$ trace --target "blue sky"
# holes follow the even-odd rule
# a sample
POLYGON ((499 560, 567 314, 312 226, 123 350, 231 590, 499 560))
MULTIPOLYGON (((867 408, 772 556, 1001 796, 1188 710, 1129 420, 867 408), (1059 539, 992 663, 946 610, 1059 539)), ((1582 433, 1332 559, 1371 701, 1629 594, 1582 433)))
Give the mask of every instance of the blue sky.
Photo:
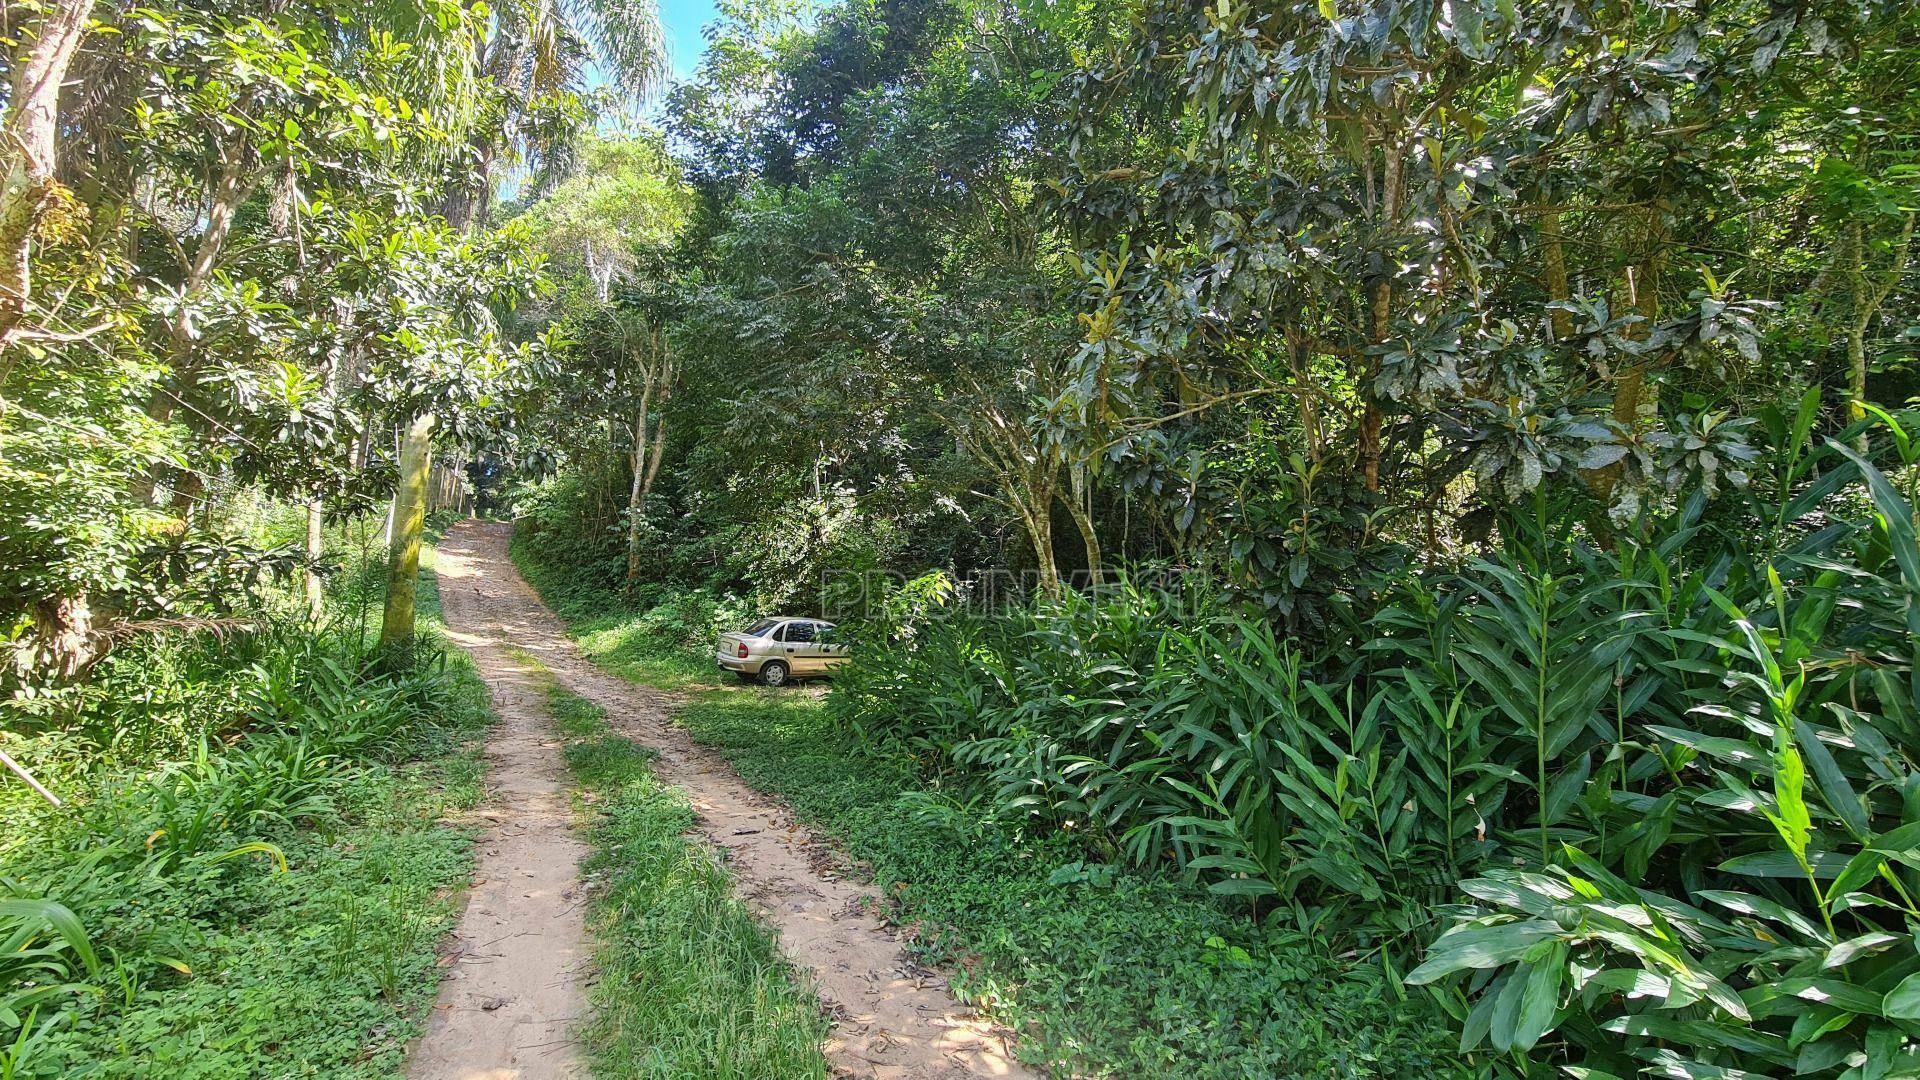
POLYGON ((714 0, 660 0, 660 17, 666 32, 674 77, 679 80, 689 77, 697 66, 706 43, 701 34, 702 28, 716 17, 716 6, 714 0))

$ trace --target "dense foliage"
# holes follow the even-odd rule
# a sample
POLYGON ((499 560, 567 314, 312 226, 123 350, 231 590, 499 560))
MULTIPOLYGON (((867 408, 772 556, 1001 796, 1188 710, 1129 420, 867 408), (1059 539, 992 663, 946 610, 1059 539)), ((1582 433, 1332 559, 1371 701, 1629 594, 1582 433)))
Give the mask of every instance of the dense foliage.
POLYGON ((247 1076, 265 1055, 284 1054, 335 1075, 391 1075, 437 986, 436 945, 454 917, 448 894, 470 871, 467 837, 440 817, 479 800, 479 763, 463 746, 486 718, 484 695, 469 669, 442 657, 405 673, 362 677, 365 607, 378 603, 376 567, 363 565, 334 615, 340 631, 314 636, 284 591, 264 627, 154 636, 117 649, 97 665, 76 723, 10 727, 5 748, 64 800, 57 808, 18 782, 5 787, 0 845, 0 930, 8 947, 0 961, 0 1064, 9 1076, 247 1076))
MULTIPOLYGON (((1911 73, 1920 26, 1910 5, 1361 3, 1050 5, 849 0, 810 17, 726 7, 699 79, 671 95, 666 127, 692 210, 619 306, 647 328, 660 390, 603 434, 564 405, 551 475, 524 493, 530 547, 547 567, 646 610, 683 590, 866 622, 865 654, 832 699, 850 739, 895 748, 1002 826, 1066 838, 1090 864, 1198 881, 1240 916, 1334 941, 1336 954, 1453 1015, 1477 1067, 1519 1073, 1883 1076, 1910 1068, 1920 967, 1908 930, 1920 550, 1914 548, 1913 344, 1920 332, 1910 261, 1920 189, 1911 73)), ((613 352, 589 343, 573 364, 605 364, 613 352)))
POLYGON ((0 808, 0 1076, 393 1076, 439 979, 434 950, 451 922, 450 893, 469 873, 468 836, 440 819, 479 798, 478 765, 458 745, 485 717, 472 676, 415 629, 416 594, 431 616, 433 591, 416 573, 425 513, 470 501, 460 463, 513 442, 512 393, 540 376, 558 344, 543 328, 510 335, 512 314, 547 289, 530 235, 555 224, 496 222, 493 189, 511 166, 545 189, 561 183, 595 103, 618 105, 657 85, 664 59, 651 3, 497 7, 457 0, 386 4, 49 1, 9 7, 0 55, 6 86, 0 126, 0 808))
MULTIPOLYGON (((522 544, 514 553, 548 600, 558 601, 587 655, 613 672, 693 699, 676 717, 693 737, 723 752, 749 784, 789 802, 817 836, 831 836, 879 884, 916 960, 945 968, 954 991, 1018 1033, 1021 1059, 1067 1074, 1091 1076, 1464 1075, 1469 1071, 1431 1007, 1398 996, 1384 968, 1339 955, 1340 941, 1276 921, 1256 922, 1213 901, 1203 885, 1162 874, 1141 874, 1090 855, 1078 834, 1044 818, 1000 813, 992 800, 928 769, 905 741, 876 738, 834 720, 831 701, 816 694, 755 690, 715 676, 703 649, 686 648, 661 613, 691 606, 687 597, 623 613, 550 571, 534 547, 522 544)), ((644 765, 629 743, 605 734, 593 707, 561 692, 555 699, 576 743, 575 764, 616 778, 644 765)), ((608 944, 619 970, 650 971, 660 953, 693 952, 683 968, 705 975, 714 951, 731 950, 738 935, 723 928, 705 945, 621 934, 608 944)), ((635 1025, 698 1054, 703 1045, 682 1016, 661 1017, 652 997, 624 981, 605 986, 609 1018, 636 1014, 635 1025)), ((753 994, 776 1008, 732 1007, 750 1029, 733 1045, 744 1054, 775 1047, 783 994, 753 994)), ((602 836, 628 836, 627 825, 644 826, 646 800, 613 802, 602 836)), ((661 862, 645 858, 623 868, 637 889, 656 889, 661 862)), ((602 909, 623 922, 638 922, 651 908, 602 909)), ((733 998, 734 975, 711 978, 733 998)), ((625 1029, 595 1028, 617 1039, 625 1029)))
MULTIPOLYGON (((1891 0, 1562 2, 846 0, 821 7, 724 2, 697 75, 665 96, 658 131, 603 121, 660 80, 659 31, 646 4, 99 8, 51 0, 10 40, 0 205, 0 605, 8 740, 72 789, 129 746, 151 750, 151 795, 84 806, 142 867, 193 826, 158 820, 196 769, 255 752, 278 777, 333 731, 327 696, 416 695, 411 602, 424 511, 513 484, 521 551, 589 635, 688 646, 749 615, 800 609, 863 625, 862 658, 834 693, 832 750, 914 762, 905 779, 962 799, 974 843, 1015 832, 1091 876, 1199 893, 1187 921, 1316 950, 1310 971, 1455 1020, 1470 1068, 1508 1074, 1879 1077, 1913 1071, 1920 1056, 1915 747, 1920 745, 1914 229, 1920 210, 1920 8, 1891 0), (235 655, 303 657, 283 696, 320 712, 235 714, 227 675, 194 671, 155 684, 180 698, 178 730, 241 736, 210 754, 109 704, 132 658, 213 631, 247 635, 235 655), (393 494, 382 653, 327 665, 325 524, 393 494), (236 508, 256 498, 306 509, 308 541, 250 534, 236 508), (285 641, 264 637, 265 592, 304 577, 309 619, 285 641)), ((46 908, 49 887, 7 885, 8 955, 96 987, 86 942, 120 924, 46 908)), ((1046 1055, 1076 1068, 1173 1069, 1206 1053, 1154 1060, 1107 1029, 1046 1055)), ((301 805, 239 802, 214 817, 304 820, 301 805)), ((1285 1035, 1220 1053, 1266 1070, 1285 1035)), ((1420 1036, 1371 1059, 1427 1068, 1420 1036)), ((230 850, 195 846, 170 871, 230 850)))
POLYGON ((1787 454, 1781 470, 1824 477, 1789 503, 1757 495, 1739 522, 1702 524, 1701 500, 1639 541, 1606 551, 1573 542, 1542 506, 1544 528, 1455 572, 1395 581, 1362 652, 1321 658, 1214 599, 1132 587, 990 621, 928 621, 906 655, 873 654, 835 695, 854 731, 899 743, 1002 807, 1080 833, 1104 861, 1183 867, 1270 920, 1343 935, 1416 985, 1461 972, 1463 1045, 1528 1051, 1554 1031, 1583 1049, 1588 1067, 1628 1075, 1640 1050, 1649 1062, 1725 1060, 1817 1072, 1877 1044, 1891 1063, 1907 1008, 1900 985, 1920 971, 1905 938, 1906 882, 1892 870, 1910 814, 1914 549, 1911 503, 1868 466, 1873 505, 1800 522, 1815 495, 1855 475, 1841 448, 1825 455, 1787 454))

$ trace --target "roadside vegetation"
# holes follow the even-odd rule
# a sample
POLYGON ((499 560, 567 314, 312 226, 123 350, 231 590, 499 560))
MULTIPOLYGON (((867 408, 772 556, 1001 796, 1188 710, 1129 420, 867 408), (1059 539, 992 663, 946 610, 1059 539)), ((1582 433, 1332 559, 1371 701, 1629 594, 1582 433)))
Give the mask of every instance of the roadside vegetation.
MULTIPOLYGON (((605 668, 647 685, 697 694, 674 718, 697 739, 721 751, 750 785, 785 799, 809 825, 834 838, 883 889, 916 957, 949 973, 955 993, 1021 1033, 1022 1057, 1072 1075, 1236 1077, 1267 1074, 1364 1076, 1467 1075, 1434 1011, 1398 999, 1378 965, 1351 963, 1305 933, 1252 923, 1194 884, 1093 859, 1069 832, 1033 829, 923 769, 902 745, 875 744, 835 721, 827 697, 805 691, 769 692, 716 677, 707 649, 687 642, 709 631, 704 616, 713 600, 694 591, 639 613, 619 613, 617 597, 594 598, 574 592, 555 599, 577 615, 572 627, 584 650, 605 668)), ((576 738, 601 730, 591 704, 556 690, 556 711, 576 738)), ((608 735, 568 753, 618 761, 639 752, 623 740, 608 735)), ((515 555, 532 580, 560 581, 523 547, 515 555)))
POLYGON ((692 193, 683 227, 637 250, 623 286, 563 303, 573 375, 532 412, 558 454, 513 495, 522 553, 591 651, 633 678, 689 684, 715 631, 769 614, 819 615, 849 629, 859 657, 823 697, 712 690, 682 720, 867 860, 971 992, 1018 1021, 1035 1058, 1095 1073, 1434 1071, 1520 1076, 1893 1076, 1920 1063, 1912 838, 1920 577, 1914 225, 1920 206, 1912 5, 1140 4, 1071 7, 847 0, 812 15, 726 8, 697 78, 669 95, 666 173, 692 193), (1114 927, 1150 927, 1159 962, 1130 951, 1114 927))
POLYGON ((695 815, 683 792, 656 779, 648 769, 654 752, 610 730, 599 707, 553 683, 548 698, 557 727, 566 739, 565 757, 581 792, 593 853, 582 867, 592 895, 591 924, 596 943, 592 1017, 580 1028, 598 1076, 614 1077, 817 1078, 829 1075, 822 1048, 829 1026, 817 1001, 733 889, 731 879, 713 849, 690 835, 695 815))
POLYGON ((451 926, 471 865, 471 832, 447 819, 480 800, 482 767, 472 744, 487 723, 486 695, 463 655, 444 652, 435 634, 439 611, 430 575, 420 583, 424 635, 407 670, 362 675, 373 642, 361 607, 378 604, 382 568, 355 561, 321 631, 305 625, 297 596, 267 596, 254 624, 158 636, 112 652, 80 698, 47 723, 11 725, 3 748, 62 799, 56 808, 19 783, 6 788, 0 835, 0 930, 7 945, 0 973, 0 1071, 10 1077, 257 1076, 394 1076, 438 989, 437 946, 451 926))
POLYGON ((514 446, 510 402, 558 348, 537 326, 508 332, 515 308, 547 288, 528 223, 504 225, 493 210, 495 185, 510 168, 540 172, 529 189, 551 190, 598 109, 616 110, 658 87, 666 55, 651 6, 602 3, 511 9, 453 0, 391 4, 46 1, 8 10, 0 66, 0 660, 0 1077, 393 1077, 437 984, 436 952, 471 866, 468 831, 445 820, 480 797, 480 764, 465 748, 485 722, 485 698, 471 669, 438 639, 433 584, 419 566, 430 517, 474 508, 485 482, 463 468, 484 451, 514 446))

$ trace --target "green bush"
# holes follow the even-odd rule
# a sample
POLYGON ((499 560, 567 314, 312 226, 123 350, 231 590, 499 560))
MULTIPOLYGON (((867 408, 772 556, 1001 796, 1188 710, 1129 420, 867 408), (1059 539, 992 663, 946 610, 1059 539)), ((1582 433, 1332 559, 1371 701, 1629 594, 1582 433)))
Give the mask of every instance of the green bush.
POLYGON ((680 647, 704 652, 712 647, 717 636, 723 632, 744 629, 755 616, 740 601, 730 596, 720 596, 705 590, 659 590, 651 591, 653 602, 640 613, 634 624, 642 633, 680 647))
MULTIPOLYGON (((1585 1074, 1886 1076, 1920 1066, 1907 1038, 1920 1018, 1920 955, 1908 923, 1920 920, 1912 836, 1920 831, 1915 645, 1920 631, 1920 548, 1915 545, 1911 464, 1898 484, 1838 441, 1815 448, 1806 439, 1818 399, 1811 394, 1795 416, 1767 415, 1772 450, 1743 496, 1688 499, 1673 516, 1618 530, 1604 546, 1580 540, 1575 506, 1539 499, 1500 521, 1503 545, 1478 562, 1380 583, 1385 602, 1357 651, 1335 645, 1317 652, 1231 610, 1128 584, 984 621, 929 621, 904 648, 865 654, 841 680, 833 709, 852 735, 901 747, 967 799, 983 799, 1008 826, 1070 841, 1089 860, 1171 867, 1244 905, 1269 926, 1331 932, 1415 985, 1432 984, 1463 1027, 1462 1049, 1492 1051, 1490 1065, 1526 1075, 1577 1066, 1585 1074)), ((1896 428, 1890 454, 1905 464, 1914 445, 1896 428)))
POLYGON ((1069 830, 1034 831, 1028 818, 998 814, 981 799, 933 786, 910 759, 848 735, 813 701, 749 689, 710 695, 685 709, 678 718, 697 738, 721 748, 749 784, 789 800, 801 815, 835 835, 899 905, 898 914, 922 959, 948 967, 956 993, 981 1004, 1020 1031, 1024 1057, 1067 1075, 1108 1077, 1183 1076, 1214 1078, 1273 1076, 1393 1077, 1466 1074, 1448 1045, 1443 1016, 1424 1001, 1402 999, 1381 967, 1337 950, 1334 939, 1308 928, 1261 925, 1222 908, 1204 889, 1161 875, 1139 875, 1088 855, 1069 830))
POLYGON ((514 490, 512 498, 515 514, 515 543, 537 547, 543 563, 562 570, 569 587, 580 595, 617 595, 625 586, 625 556, 621 521, 609 508, 610 504, 624 509, 624 493, 614 490, 618 477, 571 470, 544 482, 524 485, 514 490))

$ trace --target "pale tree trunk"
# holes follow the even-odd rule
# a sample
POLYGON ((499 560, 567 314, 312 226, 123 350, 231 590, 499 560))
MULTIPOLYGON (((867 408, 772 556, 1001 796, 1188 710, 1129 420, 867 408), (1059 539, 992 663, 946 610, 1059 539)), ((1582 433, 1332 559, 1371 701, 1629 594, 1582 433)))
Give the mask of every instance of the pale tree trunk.
MULTIPOLYGON (((1061 583, 1052 536, 1051 506, 1059 494, 1060 471, 1063 463, 1059 454, 1028 424, 1023 414, 995 402, 995 396, 974 380, 971 385, 979 404, 973 409, 956 416, 945 416, 962 451, 991 471, 1005 498, 988 497, 1018 514, 1034 550, 1041 592, 1050 599, 1061 596, 1061 583)), ((1049 386, 1045 371, 1035 362, 1035 386, 1049 386)))
POLYGON ((1037 507, 1021 506, 1020 512, 1035 553, 1041 593, 1049 599, 1058 599, 1063 593, 1053 542, 1049 495, 1047 501, 1041 501, 1037 507))
MULTIPOLYGON (((1856 221, 1847 226, 1847 239, 1843 245, 1848 264, 1846 268, 1851 299, 1849 317, 1845 330, 1847 357, 1848 416, 1851 421, 1857 422, 1865 417, 1864 403, 1867 371, 1865 339, 1872 317, 1866 303, 1868 294, 1865 272, 1865 241, 1863 225, 1856 221)), ((1856 451, 1864 456, 1869 451, 1867 435, 1863 431, 1854 441, 1856 451)))
MULTIPOLYGON (((1569 279, 1566 264, 1560 211, 1557 207, 1541 213, 1539 228, 1543 266, 1543 286, 1549 302, 1562 303, 1570 299, 1569 279)), ((1554 339, 1563 341, 1572 335, 1573 328, 1570 312, 1555 308, 1549 311, 1549 324, 1554 339)))
POLYGON ((627 584, 630 589, 636 585, 640 574, 644 520, 643 516, 646 493, 646 468, 648 456, 648 421, 652 387, 650 383, 643 387, 640 405, 633 426, 633 441, 631 457, 631 478, 627 516, 627 584))
MULTIPOLYGON (((1624 305, 1642 315, 1642 321, 1629 329, 1628 335, 1640 340, 1649 335, 1660 314, 1659 290, 1666 256, 1666 229, 1657 209, 1648 209, 1648 221, 1640 235, 1642 247, 1637 260, 1625 268, 1624 305)), ((1655 406, 1657 389, 1649 383, 1653 361, 1645 356, 1633 358, 1624 370, 1612 373, 1613 389, 1609 413, 1624 438, 1633 439, 1642 425, 1642 414, 1655 406)), ((1580 474, 1597 500, 1610 506, 1615 489, 1627 473, 1624 459, 1594 470, 1582 470, 1580 474)), ((1605 537, 1608 526, 1603 522, 1595 522, 1596 532, 1605 537)))
MULTIPOLYGON (((1847 260, 1845 271, 1850 293, 1849 320, 1844 328, 1848 360, 1849 418, 1856 422, 1865 418, 1866 384, 1868 369, 1866 338, 1875 316, 1904 274, 1909 260, 1915 229, 1916 215, 1909 213, 1892 247, 1892 261, 1877 274, 1867 266, 1867 246, 1864 226, 1857 222, 1851 224, 1844 247, 1847 260)), ((1868 454, 1868 440, 1864 431, 1855 441, 1857 452, 1868 454)))
POLYGON ((398 482, 393 502, 387 592, 380 641, 382 649, 405 645, 414 637, 420 549, 426 509, 428 476, 431 462, 431 434, 436 422, 433 413, 423 411, 410 425, 401 449, 398 482))
POLYGON ((309 565, 305 573, 305 596, 310 621, 316 623, 322 619, 324 612, 323 580, 315 565, 324 554, 323 537, 323 526, 324 504, 321 496, 315 495, 308 500, 306 507, 306 529, 304 554, 309 565))
MULTIPOLYGON (((395 534, 395 524, 396 516, 395 511, 396 501, 390 501, 384 514, 380 542, 382 547, 391 547, 395 534)), ((402 450, 402 439, 399 431, 396 427, 392 434, 392 439, 396 456, 396 465, 399 465, 398 456, 402 450)))
MULTIPOLYGON (((1666 257, 1666 227, 1655 208, 1646 232, 1647 244, 1643 258, 1638 265, 1629 267, 1629 301, 1645 320, 1631 330, 1640 339, 1650 335, 1661 314, 1659 294, 1666 257)), ((1629 437, 1635 437, 1642 426, 1642 414, 1650 410, 1657 401, 1657 384, 1651 383, 1653 363, 1650 358, 1643 356, 1634 359, 1615 383, 1611 415, 1619 429, 1629 437)), ((1602 498, 1607 499, 1625 474, 1625 464, 1623 460, 1605 468, 1602 498)))
MULTIPOLYGON (((178 308, 167 324, 171 377, 179 390, 168 390, 164 381, 156 385, 146 411, 151 418, 162 424, 172 421, 178 396, 191 393, 194 365, 190 302, 213 276, 218 267, 238 211, 253 188, 246 144, 238 142, 223 147, 221 174, 216 181, 207 213, 207 224, 183 269, 183 277, 178 308)), ((135 482, 131 490, 135 503, 146 504, 152 500, 153 492, 166 473, 158 465, 135 482)), ((199 483, 190 469, 180 473, 180 483, 191 486, 199 483)))
POLYGON ((1321 462, 1324 452, 1324 436, 1319 405, 1319 388, 1314 382, 1310 368, 1310 357, 1307 346, 1298 332, 1290 330, 1286 335, 1288 360, 1300 413, 1300 422, 1305 437, 1308 460, 1317 466, 1321 462))
POLYGON ((1070 490, 1067 502, 1071 516, 1081 536, 1088 566, 1090 584, 1098 586, 1104 583, 1102 551, 1091 509, 1091 483, 1085 463, 1076 463, 1069 468, 1070 490))
POLYGON ((1034 552, 1041 594, 1050 599, 1059 599, 1063 590, 1053 535, 1051 512, 1053 502, 1060 496, 1056 466, 1052 462, 1014 458, 1008 464, 1018 461, 1023 467, 1003 468, 999 478, 1008 498, 1003 501, 1018 513, 1027 532, 1034 552))
POLYGON ((85 33, 93 5, 92 0, 53 0, 31 36, 14 50, 8 112, 0 125, 0 216, 0 346, 14 335, 31 300, 31 263, 34 232, 57 196, 56 167, 59 94, 71 61, 85 33))
POLYGON ((656 419, 652 442, 652 447, 646 469, 646 478, 641 492, 643 504, 655 483, 664 455, 667 418, 663 415, 656 419))
POLYGON ((44 599, 33 607, 34 629, 30 638, 16 647, 15 663, 23 673, 42 672, 60 681, 77 680, 100 655, 93 629, 93 617, 88 600, 83 594, 44 599))
POLYGON ((675 373, 674 360, 665 347, 660 327, 651 328, 637 353, 642 379, 641 399, 633 427, 631 462, 632 477, 627 510, 627 581, 629 589, 637 583, 640 569, 645 506, 662 461, 665 443, 666 420, 664 414, 653 419, 653 414, 664 409, 671 395, 675 373))
MULTIPOLYGON (((1375 396, 1373 386, 1378 367, 1377 359, 1369 356, 1363 362, 1366 377, 1361 390, 1364 400, 1359 436, 1359 442, 1365 488, 1370 492, 1378 492, 1380 485, 1380 467, 1382 456, 1382 435, 1383 417, 1375 396)), ((1377 345, 1386 341, 1390 324, 1391 284, 1383 278, 1372 285, 1370 301, 1370 343, 1377 345)))

